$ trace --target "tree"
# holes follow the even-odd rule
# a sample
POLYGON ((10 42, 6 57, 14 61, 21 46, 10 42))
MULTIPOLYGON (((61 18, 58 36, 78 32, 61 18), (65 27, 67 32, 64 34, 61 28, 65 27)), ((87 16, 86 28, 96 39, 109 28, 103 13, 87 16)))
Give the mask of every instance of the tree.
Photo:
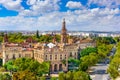
POLYGON ((65 76, 63 72, 61 73, 59 73, 59 80, 65 80, 65 76))
POLYGON ((96 39, 97 45, 106 44, 114 44, 115 42, 115 40, 111 37, 97 37, 96 39))
POLYGON ((87 73, 80 71, 74 72, 70 72, 70 71, 66 73, 59 73, 59 80, 91 80, 89 75, 87 73))
POLYGON ((99 56, 100 59, 103 59, 107 57, 107 56, 110 52, 113 46, 114 45, 108 44, 102 44, 98 46, 97 47, 97 51, 99 52, 97 52, 99 56))
POLYGON ((23 70, 25 71, 20 71, 13 73, 13 80, 37 80, 37 79, 36 75, 32 72, 31 72, 28 70, 23 70))
POLYGON ((3 41, 3 37, 1 35, 0 38, 0 43, 3 41))
POLYGON ((82 57, 90 54, 91 53, 97 53, 97 48, 89 47, 88 47, 84 49, 80 52, 80 56, 82 57))
POLYGON ((98 57, 96 53, 90 53, 90 54, 80 58, 80 62, 81 62, 79 66, 79 70, 84 71, 85 71, 91 66, 95 65, 98 61, 98 57))
MULTIPOLYGON (((2 66, 2 62, 3 62, 1 58, 0 59, 0 66, 2 66)), ((0 52, 0 54, 1 54, 1 53, 0 52)))
POLYGON ((80 71, 76 72, 75 72, 73 80, 91 80, 89 75, 87 73, 80 71))
POLYGON ((0 74, 0 80, 11 80, 11 76, 9 74, 5 73, 6 74, 0 74))
POLYGON ((73 76, 73 72, 69 71, 69 73, 68 71, 66 75, 65 73, 66 79, 67 80, 73 80, 74 74, 73 76))
POLYGON ((36 38, 37 38, 41 37, 39 35, 39 31, 37 29, 36 34, 36 38))
POLYGON ((120 42, 117 43, 117 48, 115 49, 117 49, 115 53, 115 54, 111 60, 111 61, 107 70, 107 71, 113 79, 117 78, 119 76, 120 62, 120 42))
POLYGON ((9 33, 8 36, 9 41, 15 43, 20 43, 24 41, 25 40, 25 36, 22 35, 22 33, 9 33))
POLYGON ((59 78, 55 77, 51 77, 51 79, 49 80, 57 80, 59 78))
POLYGON ((69 70, 77 70, 79 66, 80 62, 80 60, 71 58, 69 58, 68 61, 69 66, 68 67, 69 70))
POLYGON ((4 66, 6 69, 7 70, 14 72, 24 71, 27 70, 33 73, 38 76, 42 76, 44 74, 48 74, 49 70, 49 62, 46 62, 40 63, 35 60, 28 58, 17 58, 16 60, 12 60, 7 62, 4 66))
POLYGON ((114 39, 116 43, 120 41, 119 37, 115 37, 114 39))
POLYGON ((0 67, 0 72, 5 72, 6 70, 4 67, 0 67))

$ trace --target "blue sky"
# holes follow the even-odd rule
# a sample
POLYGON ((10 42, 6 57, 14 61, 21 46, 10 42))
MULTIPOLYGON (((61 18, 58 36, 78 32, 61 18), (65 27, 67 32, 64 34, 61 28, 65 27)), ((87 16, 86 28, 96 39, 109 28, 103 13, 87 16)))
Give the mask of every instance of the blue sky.
POLYGON ((43 31, 50 30, 59 30, 61 29, 62 19, 65 18, 66 20, 67 29, 70 30, 92 31, 90 30, 99 31, 120 31, 120 1, 118 0, 0 0, 0 30, 39 30, 43 31))

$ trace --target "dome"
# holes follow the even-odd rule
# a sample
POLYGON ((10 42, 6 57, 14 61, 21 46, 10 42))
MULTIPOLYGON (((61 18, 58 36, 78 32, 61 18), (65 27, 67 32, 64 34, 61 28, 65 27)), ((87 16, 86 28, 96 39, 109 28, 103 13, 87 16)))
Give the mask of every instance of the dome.
POLYGON ((54 45, 56 44, 50 43, 46 45, 50 48, 54 48, 53 47, 57 45, 54 45))

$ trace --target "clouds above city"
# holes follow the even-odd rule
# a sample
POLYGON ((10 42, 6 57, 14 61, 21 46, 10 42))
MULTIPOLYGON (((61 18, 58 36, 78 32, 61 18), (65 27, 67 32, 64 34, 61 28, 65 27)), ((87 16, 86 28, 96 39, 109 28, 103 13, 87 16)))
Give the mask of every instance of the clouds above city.
POLYGON ((95 4, 101 7, 114 8, 116 8, 120 6, 120 0, 88 0, 88 4, 90 7, 91 4, 95 4))
POLYGON ((70 8, 71 9, 75 9, 82 8, 82 4, 79 2, 72 1, 68 1, 66 5, 66 7, 70 8))
MULTIPOLYGON (((81 30, 88 31, 92 30, 101 31, 120 31, 120 22, 119 24, 120 18, 120 1, 118 0, 89 0, 85 2, 81 0, 73 0, 69 1, 57 0, 0 0, 0 11, 4 11, 4 9, 8 10, 9 11, 15 11, 19 13, 17 15, 9 16, 6 12, 6 16, 3 17, 2 15, 0 18, 0 30, 41 30, 59 30, 61 29, 62 19, 64 18, 66 19, 67 27, 68 30, 81 30)), ((1 16, 1 12, 0 14, 1 16)))
POLYGON ((21 5, 22 0, 0 0, 0 4, 6 8, 6 9, 11 10, 20 11, 24 9, 21 5))

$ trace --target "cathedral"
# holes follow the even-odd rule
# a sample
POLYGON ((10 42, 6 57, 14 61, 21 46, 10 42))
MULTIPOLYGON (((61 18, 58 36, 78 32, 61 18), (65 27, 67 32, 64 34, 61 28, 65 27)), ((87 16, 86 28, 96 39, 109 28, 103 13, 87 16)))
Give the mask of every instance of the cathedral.
POLYGON ((7 33, 4 37, 4 40, 2 44, 2 54, 3 64, 9 60, 23 57, 27 57, 32 58, 36 60, 41 63, 41 62, 48 61, 50 62, 50 73, 58 73, 60 71, 64 71, 64 72, 68 71, 68 59, 71 58, 77 59, 79 58, 80 50, 83 48, 90 46, 95 46, 94 43, 95 42, 90 42, 84 43, 80 42, 80 40, 76 42, 78 43, 73 42, 73 40, 68 38, 70 36, 67 33, 66 24, 65 19, 63 19, 61 32, 61 39, 59 43, 58 42, 57 43, 55 38, 53 38, 53 42, 49 43, 39 43, 35 42, 30 39, 25 42, 21 44, 13 43, 8 42, 8 40, 7 33))

